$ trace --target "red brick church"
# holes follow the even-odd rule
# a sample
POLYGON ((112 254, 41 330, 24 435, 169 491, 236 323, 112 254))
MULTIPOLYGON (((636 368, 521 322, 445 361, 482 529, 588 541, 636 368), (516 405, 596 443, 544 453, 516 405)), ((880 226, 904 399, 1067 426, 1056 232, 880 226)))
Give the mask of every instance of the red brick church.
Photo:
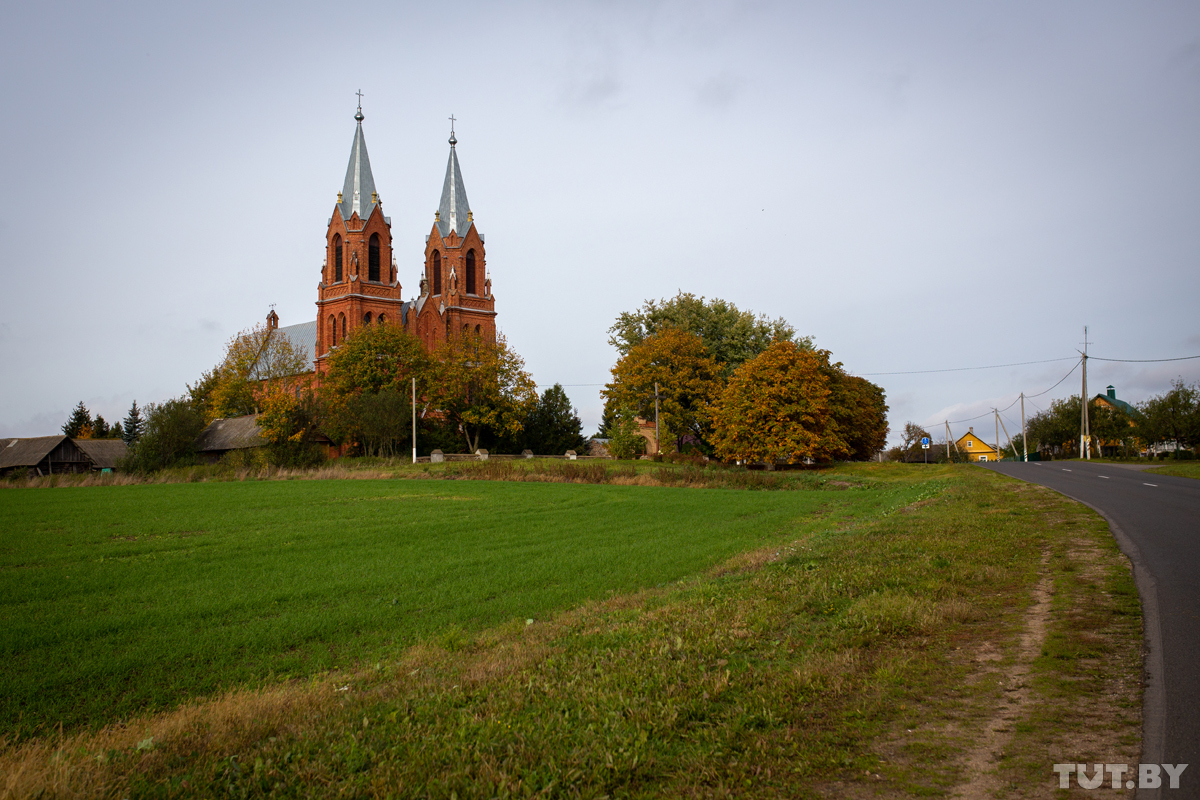
POLYGON ((327 226, 325 258, 318 287, 317 320, 278 328, 278 318, 272 310, 267 325, 289 338, 300 350, 312 353, 318 382, 330 351, 363 325, 400 324, 419 338, 430 351, 455 332, 495 337, 495 311, 482 234, 477 229, 469 206, 456 151, 457 139, 451 126, 449 157, 440 202, 424 247, 424 274, 419 283, 420 293, 415 299, 404 301, 394 253, 390 217, 385 216, 372 173, 363 131, 364 116, 360 105, 355 115, 356 127, 345 179, 327 226))

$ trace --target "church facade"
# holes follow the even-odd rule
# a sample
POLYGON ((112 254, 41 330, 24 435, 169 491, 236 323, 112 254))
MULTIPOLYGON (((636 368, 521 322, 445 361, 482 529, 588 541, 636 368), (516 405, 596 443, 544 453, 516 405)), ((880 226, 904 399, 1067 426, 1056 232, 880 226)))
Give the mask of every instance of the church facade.
MULTIPOLYGON (((482 234, 478 231, 468 201, 456 150, 457 139, 451 127, 450 150, 440 202, 423 249, 424 266, 416 298, 404 301, 391 231, 391 218, 386 216, 373 178, 363 130, 364 116, 360 105, 355 115, 356 125, 347 172, 325 232, 325 255, 317 290, 317 316, 315 321, 280 327, 274 311, 268 317, 268 327, 287 337, 300 351, 312 353, 315 382, 319 384, 329 354, 363 325, 399 324, 418 338, 430 352, 452 335, 461 333, 495 338, 495 305, 482 234)), ((417 249, 400 244, 405 252, 417 249)))

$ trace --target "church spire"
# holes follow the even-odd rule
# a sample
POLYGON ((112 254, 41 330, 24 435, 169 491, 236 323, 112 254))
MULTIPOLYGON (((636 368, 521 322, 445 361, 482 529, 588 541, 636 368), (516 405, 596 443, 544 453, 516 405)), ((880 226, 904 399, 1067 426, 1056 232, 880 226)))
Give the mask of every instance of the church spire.
POLYGON ((469 229, 472 223, 470 210, 456 152, 457 141, 453 125, 455 119, 451 116, 452 128, 449 140, 450 152, 444 184, 438 211, 437 224, 442 238, 446 237, 453 228, 461 239, 469 229))
POLYGON ((340 198, 339 207, 343 219, 349 219, 353 213, 357 212, 360 219, 365 220, 369 218, 378 200, 362 128, 363 115, 361 105, 361 93, 359 93, 359 104, 355 116, 357 125, 343 188, 340 198))

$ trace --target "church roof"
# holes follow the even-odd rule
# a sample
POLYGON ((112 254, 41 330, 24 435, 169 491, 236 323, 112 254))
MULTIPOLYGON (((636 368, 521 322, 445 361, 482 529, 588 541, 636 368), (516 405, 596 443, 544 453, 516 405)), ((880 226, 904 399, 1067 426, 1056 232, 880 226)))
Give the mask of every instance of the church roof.
POLYGON ((470 210, 455 147, 457 140, 452 129, 449 141, 451 146, 440 204, 437 224, 442 237, 447 237, 452 228, 461 239, 471 227, 470 210))
POLYGON ((376 191, 362 127, 363 114, 360 106, 355 116, 357 123, 354 139, 342 192, 342 200, 338 207, 343 218, 348 220, 356 211, 362 220, 368 219, 375 206, 376 191))
MULTIPOLYGON (((311 360, 315 357, 318 328, 317 320, 281 327, 270 332, 270 336, 281 335, 288 339, 294 348, 311 360)), ((249 377, 253 380, 261 380, 265 378, 259 371, 257 362, 250 372, 249 377)))

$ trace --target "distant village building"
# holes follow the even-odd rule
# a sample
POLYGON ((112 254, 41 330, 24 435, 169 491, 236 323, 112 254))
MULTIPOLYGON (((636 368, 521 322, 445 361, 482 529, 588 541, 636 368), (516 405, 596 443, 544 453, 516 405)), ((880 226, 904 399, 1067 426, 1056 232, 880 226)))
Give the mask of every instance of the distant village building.
POLYGON ((125 443, 119 439, 71 439, 63 434, 43 437, 0 439, 0 476, 23 472, 31 476, 43 476, 94 471, 114 470, 127 451, 125 443))
POLYGON ((208 463, 215 463, 228 453, 237 450, 249 450, 266 447, 267 442, 262 436, 257 424, 259 415, 253 414, 232 418, 216 419, 207 426, 196 441, 196 448, 202 460, 208 463))
POLYGON ((967 433, 958 439, 955 443, 960 453, 966 454, 972 462, 984 462, 995 461, 999 459, 999 454, 997 448, 985 442, 973 433, 973 426, 967 433))
POLYGON ((456 151, 457 138, 451 125, 449 157, 440 202, 424 244, 424 269, 416 298, 404 301, 393 248, 390 217, 384 215, 371 169, 362 125, 364 118, 360 105, 355 115, 356 125, 347 172, 325 232, 326 252, 318 286, 316 320, 281 327, 274 311, 268 316, 268 328, 287 337, 298 350, 313 357, 312 383, 319 386, 329 354, 361 326, 384 324, 403 325, 431 351, 453 334, 470 334, 495 337, 495 300, 487 267, 483 235, 478 231, 467 197, 456 151))

